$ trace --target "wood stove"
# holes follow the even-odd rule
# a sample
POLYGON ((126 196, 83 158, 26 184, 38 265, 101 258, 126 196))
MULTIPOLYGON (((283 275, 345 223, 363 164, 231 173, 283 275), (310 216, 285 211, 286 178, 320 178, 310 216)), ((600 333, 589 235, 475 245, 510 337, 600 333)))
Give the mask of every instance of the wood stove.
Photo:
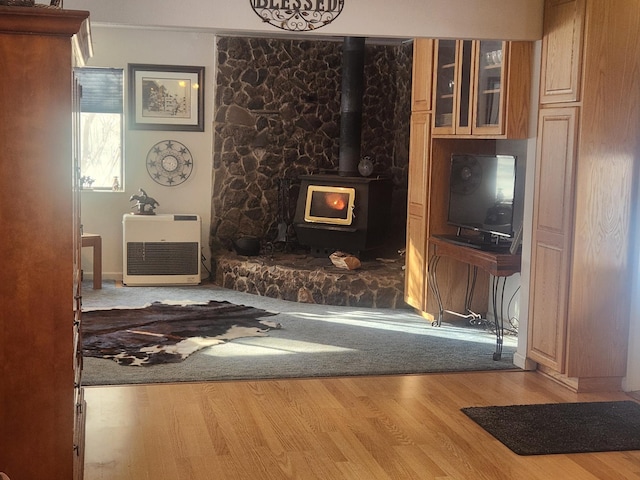
POLYGON ((357 255, 382 247, 386 243, 391 214, 392 181, 386 178, 346 177, 334 174, 301 175, 301 183, 294 221, 294 226, 299 243, 309 247, 314 255, 325 256, 339 250, 357 255))

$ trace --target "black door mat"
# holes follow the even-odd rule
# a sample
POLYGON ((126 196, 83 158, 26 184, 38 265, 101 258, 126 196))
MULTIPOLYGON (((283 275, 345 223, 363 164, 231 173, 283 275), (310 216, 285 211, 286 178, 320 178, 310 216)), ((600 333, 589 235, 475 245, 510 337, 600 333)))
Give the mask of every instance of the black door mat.
POLYGON ((468 407, 461 410, 484 429, 518 455, 537 455, 640 450, 640 404, 632 401, 615 401, 613 402, 592 402, 476 407, 468 407))

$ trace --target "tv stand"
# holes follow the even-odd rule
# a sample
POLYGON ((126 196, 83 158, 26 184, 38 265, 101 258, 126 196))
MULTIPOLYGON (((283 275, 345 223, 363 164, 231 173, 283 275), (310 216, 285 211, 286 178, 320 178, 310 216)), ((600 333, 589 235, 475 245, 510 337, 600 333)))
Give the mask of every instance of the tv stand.
POLYGON ((428 267, 429 285, 438 303, 438 318, 431 323, 435 326, 441 326, 443 316, 445 312, 468 318, 474 323, 481 317, 471 310, 471 306, 478 269, 482 269, 491 275, 491 298, 495 319, 496 343, 496 350, 493 356, 493 360, 500 360, 502 351, 504 330, 504 294, 506 278, 521 271, 521 254, 510 254, 507 247, 506 253, 483 250, 455 242, 455 239, 462 237, 430 236, 429 242, 433 248, 433 255, 430 259, 428 267), (437 268, 440 258, 446 256, 469 265, 467 284, 467 292, 465 300, 465 313, 461 314, 444 308, 437 282, 437 268))

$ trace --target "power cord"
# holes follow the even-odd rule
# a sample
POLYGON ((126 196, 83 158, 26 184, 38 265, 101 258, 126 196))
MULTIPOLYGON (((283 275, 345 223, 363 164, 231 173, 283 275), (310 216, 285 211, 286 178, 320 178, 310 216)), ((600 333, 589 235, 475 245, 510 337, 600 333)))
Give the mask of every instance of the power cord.
POLYGON ((206 263, 206 257, 201 252, 201 263, 203 268, 207 271, 207 276, 202 280, 210 280, 212 275, 210 270, 207 267, 205 261, 206 263))

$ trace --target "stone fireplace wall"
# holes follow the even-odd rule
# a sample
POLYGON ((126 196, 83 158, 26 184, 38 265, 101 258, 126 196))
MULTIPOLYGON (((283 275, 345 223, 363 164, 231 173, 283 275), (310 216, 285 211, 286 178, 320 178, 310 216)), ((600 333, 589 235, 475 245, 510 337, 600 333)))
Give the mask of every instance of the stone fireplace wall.
MULTIPOLYGON (((292 184, 289 209, 295 208, 297 179, 299 175, 337 169, 339 151, 342 42, 254 38, 220 37, 217 42, 218 53, 214 123, 214 158, 211 239, 214 269, 216 253, 231 249, 233 240, 245 235, 259 237, 264 243, 276 239, 279 217, 279 187, 283 179, 292 184)), ((365 91, 363 101, 362 156, 369 155, 377 164, 378 171, 392 176, 394 185, 392 234, 389 240, 403 247, 405 230, 411 82, 412 44, 397 45, 367 45, 365 57, 365 91)))

